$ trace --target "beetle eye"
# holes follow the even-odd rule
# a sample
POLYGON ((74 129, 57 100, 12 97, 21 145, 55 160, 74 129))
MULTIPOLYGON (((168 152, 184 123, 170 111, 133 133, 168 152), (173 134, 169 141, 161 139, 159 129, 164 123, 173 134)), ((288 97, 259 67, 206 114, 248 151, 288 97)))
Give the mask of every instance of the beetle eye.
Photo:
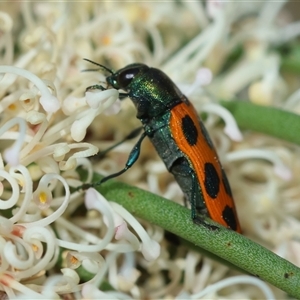
POLYGON ((119 74, 118 79, 118 81, 121 87, 123 88, 127 88, 129 84, 130 84, 132 80, 135 76, 135 75, 139 73, 140 69, 140 67, 134 67, 136 68, 132 68, 125 70, 119 74))

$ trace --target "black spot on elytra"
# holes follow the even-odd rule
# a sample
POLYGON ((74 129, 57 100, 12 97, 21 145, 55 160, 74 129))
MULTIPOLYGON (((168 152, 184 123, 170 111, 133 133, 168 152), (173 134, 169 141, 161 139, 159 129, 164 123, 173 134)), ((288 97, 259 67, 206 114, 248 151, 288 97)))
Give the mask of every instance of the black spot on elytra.
POLYGON ((214 146, 208 133, 207 130, 204 125, 202 121, 200 121, 200 125, 202 134, 204 137, 207 143, 211 149, 214 149, 214 146))
POLYGON ((232 194, 230 186, 226 175, 222 167, 222 179, 225 190, 227 194, 231 197, 232 197, 232 194))
POLYGON ((217 196, 219 192, 220 186, 220 179, 216 170, 213 164, 211 163, 205 163, 205 169, 204 167, 205 177, 205 182, 204 180, 205 189, 207 193, 211 198, 215 199, 217 196))
POLYGON ((182 122, 181 125, 184 136, 190 146, 194 146, 197 142, 198 136, 198 132, 196 126, 193 121, 189 115, 186 115, 186 116, 182 118, 182 122))
POLYGON ((230 228, 236 232, 237 226, 236 218, 234 213, 233 208, 230 207, 226 205, 222 213, 222 216, 224 220, 228 226, 230 228))

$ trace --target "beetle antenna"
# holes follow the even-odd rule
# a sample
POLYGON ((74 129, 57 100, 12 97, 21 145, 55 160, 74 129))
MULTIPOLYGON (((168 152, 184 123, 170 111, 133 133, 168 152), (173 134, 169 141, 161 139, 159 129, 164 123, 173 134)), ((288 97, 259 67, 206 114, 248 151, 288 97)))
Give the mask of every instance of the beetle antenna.
MULTIPOLYGON (((88 59, 84 58, 84 60, 89 62, 100 67, 101 68, 105 70, 111 74, 113 75, 114 73, 113 71, 105 66, 100 64, 88 59)), ((96 71, 99 69, 85 69, 87 70, 82 70, 85 71, 96 71)))

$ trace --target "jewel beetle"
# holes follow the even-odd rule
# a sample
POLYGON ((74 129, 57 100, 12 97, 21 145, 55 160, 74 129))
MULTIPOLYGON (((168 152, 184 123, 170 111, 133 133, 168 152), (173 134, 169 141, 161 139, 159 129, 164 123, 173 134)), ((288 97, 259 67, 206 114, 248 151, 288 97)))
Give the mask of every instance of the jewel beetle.
MULTIPOLYGON (((199 214, 208 214, 211 219, 224 226, 237 232, 241 231, 230 186, 213 144, 203 123, 200 119, 192 104, 167 75, 159 69, 149 67, 141 63, 133 63, 115 72, 104 66, 89 60, 85 59, 110 73, 106 78, 108 87, 124 91, 119 94, 120 100, 129 97, 135 105, 137 112, 136 117, 141 121, 142 126, 134 131, 122 141, 137 136, 141 131, 142 133, 131 152, 125 166, 121 171, 108 176, 95 183, 82 185, 83 188, 99 185, 106 181, 123 173, 133 165, 139 157, 141 144, 145 137, 148 137, 170 173, 172 173, 190 204, 192 219, 197 223, 199 214)), ((107 89, 100 85, 94 85, 86 89, 107 89)))

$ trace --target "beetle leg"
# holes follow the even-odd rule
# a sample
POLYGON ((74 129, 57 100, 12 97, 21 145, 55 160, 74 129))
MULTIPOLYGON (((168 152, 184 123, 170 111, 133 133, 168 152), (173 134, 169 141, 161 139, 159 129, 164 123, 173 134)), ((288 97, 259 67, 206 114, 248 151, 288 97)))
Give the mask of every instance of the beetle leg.
POLYGON ((92 90, 99 90, 104 91, 108 89, 106 88, 101 85, 95 84, 97 85, 93 85, 86 88, 86 92, 92 90))
POLYGON ((100 180, 101 181, 90 183, 92 184, 84 184, 76 189, 77 190, 83 189, 83 190, 91 187, 95 187, 102 184, 103 183, 110 179, 118 176, 122 174, 128 170, 137 160, 140 154, 141 143, 147 135, 146 132, 143 132, 139 139, 133 148, 130 153, 127 161, 124 168, 120 171, 105 177, 100 180))
POLYGON ((195 204, 199 203, 198 195, 202 195, 199 193, 197 193, 197 190, 198 184, 196 175, 194 171, 190 166, 188 161, 184 158, 178 158, 180 159, 176 160, 170 170, 170 171, 174 176, 176 180, 179 184, 185 195, 186 199, 188 199, 190 203, 191 207, 191 216, 193 220, 196 218, 197 212, 197 205, 195 204))
POLYGON ((130 96, 129 95, 128 93, 127 93, 119 93, 119 99, 122 100, 130 96))
POLYGON ((138 136, 143 128, 142 126, 137 128, 136 128, 132 131, 120 141, 108 148, 104 150, 97 153, 96 155, 92 156, 93 161, 94 160, 97 160, 103 158, 107 153, 121 144, 126 141, 134 138, 138 136))
POLYGON ((188 199, 190 203, 191 207, 191 218, 195 224, 203 225, 215 231, 218 227, 211 225, 207 224, 204 220, 204 218, 207 214, 204 209, 204 201, 195 171, 191 168, 189 163, 186 158, 182 157, 177 160, 174 163, 170 170, 170 171, 174 176, 176 180, 179 184, 185 195, 186 199, 188 199))
MULTIPOLYGON (((93 90, 99 90, 104 91, 108 89, 106 88, 101 85, 95 84, 97 85, 93 85, 86 88, 86 92, 93 90)), ((128 97, 129 96, 128 93, 119 93, 119 99, 122 100, 128 97)))

